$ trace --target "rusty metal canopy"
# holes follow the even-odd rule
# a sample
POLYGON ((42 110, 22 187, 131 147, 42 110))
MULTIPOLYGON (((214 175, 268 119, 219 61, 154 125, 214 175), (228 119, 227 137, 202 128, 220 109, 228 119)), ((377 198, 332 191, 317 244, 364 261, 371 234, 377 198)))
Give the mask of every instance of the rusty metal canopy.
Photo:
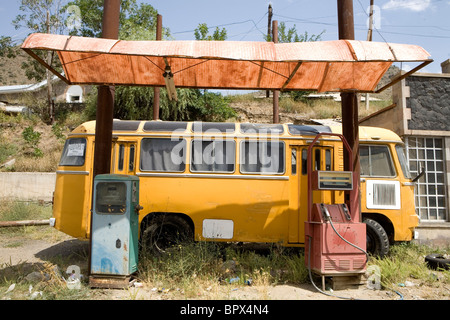
POLYGON ((308 90, 322 92, 379 92, 376 88, 381 78, 393 62, 419 62, 419 66, 409 72, 414 72, 431 62, 428 52, 419 46, 413 45, 347 40, 287 43, 216 41, 129 41, 46 34, 32 34, 24 41, 22 48, 63 80, 69 84, 156 86, 165 86, 163 74, 167 65, 172 69, 175 87, 183 88, 247 89, 293 90, 308 90), (57 52, 65 74, 60 74, 35 54, 34 50, 44 50, 57 52))

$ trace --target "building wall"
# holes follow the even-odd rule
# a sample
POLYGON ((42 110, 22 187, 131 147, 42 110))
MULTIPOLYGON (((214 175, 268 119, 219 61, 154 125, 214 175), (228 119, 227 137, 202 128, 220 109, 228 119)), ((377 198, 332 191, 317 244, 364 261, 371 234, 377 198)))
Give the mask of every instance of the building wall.
POLYGON ((56 177, 56 173, 21 172, 0 172, 0 199, 5 200, 37 201, 52 202, 53 193, 55 188, 56 177))
POLYGON ((360 125, 382 127, 387 128, 397 133, 405 141, 409 160, 413 175, 419 173, 422 165, 425 169, 425 174, 416 185, 416 207, 421 220, 418 230, 419 234, 418 242, 437 245, 450 243, 450 120, 450 60, 442 64, 444 74, 414 74, 399 82, 393 86, 393 106, 389 107, 361 120, 360 125))
POLYGON ((406 107, 411 109, 411 117, 408 121, 408 129, 415 130, 450 131, 450 77, 442 76, 413 76, 406 78, 406 85, 409 87, 410 95, 406 102, 406 107))

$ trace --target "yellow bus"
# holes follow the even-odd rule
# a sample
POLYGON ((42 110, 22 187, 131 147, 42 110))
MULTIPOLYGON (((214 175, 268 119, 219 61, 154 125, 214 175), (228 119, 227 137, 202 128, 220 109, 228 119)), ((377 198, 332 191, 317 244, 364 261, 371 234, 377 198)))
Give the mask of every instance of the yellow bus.
MULTIPOLYGON (((130 121, 114 120, 113 127, 111 173, 134 175, 140 177, 140 204, 143 208, 139 214, 141 240, 161 251, 178 237, 188 237, 198 241, 249 242, 276 243, 284 246, 305 247, 304 223, 307 218, 307 148, 319 132, 341 133, 341 127, 281 124, 224 123, 149 121, 130 121)), ((414 207, 414 184, 410 177, 401 139, 394 133, 385 129, 360 126, 361 200, 361 217, 367 227, 367 251, 373 254, 386 255, 392 242, 413 240, 419 219, 414 207)), ((74 129, 67 138, 58 168, 53 203, 53 215, 56 229, 79 239, 89 239, 95 126, 95 121, 89 121, 74 129)), ((343 146, 340 140, 331 136, 322 136, 312 150, 314 170, 343 171, 343 146)), ((344 203, 344 191, 323 191, 314 193, 314 203, 344 203)))

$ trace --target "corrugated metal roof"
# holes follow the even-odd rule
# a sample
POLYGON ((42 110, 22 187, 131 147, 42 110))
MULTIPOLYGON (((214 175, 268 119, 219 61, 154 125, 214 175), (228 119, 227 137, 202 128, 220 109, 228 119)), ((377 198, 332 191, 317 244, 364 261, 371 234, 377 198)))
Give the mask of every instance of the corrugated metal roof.
POLYGON ((361 41, 351 41, 345 40, 291 43, 215 41, 127 41, 45 34, 31 34, 21 46, 28 52, 32 50, 50 50, 58 53, 68 83, 72 84, 165 86, 163 75, 167 63, 171 67, 176 87, 228 89, 312 90, 321 92, 328 91, 340 92, 345 91, 373 92, 381 78, 393 62, 430 62, 429 53, 419 46, 411 45, 361 41))

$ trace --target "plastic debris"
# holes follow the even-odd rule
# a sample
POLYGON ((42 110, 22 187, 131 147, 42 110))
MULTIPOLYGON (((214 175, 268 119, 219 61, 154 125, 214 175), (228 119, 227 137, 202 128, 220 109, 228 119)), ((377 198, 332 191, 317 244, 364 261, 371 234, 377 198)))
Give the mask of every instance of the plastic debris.
POLYGON ((15 289, 16 284, 14 283, 12 284, 11 284, 6 292, 6 294, 10 293, 11 292, 15 289))
POLYGON ((236 278, 232 278, 228 280, 228 282, 229 284, 238 283, 240 279, 239 277, 234 277, 236 278))
POLYGON ((33 293, 32 293, 30 297, 31 300, 35 300, 38 296, 42 296, 42 291, 37 291, 33 293))

